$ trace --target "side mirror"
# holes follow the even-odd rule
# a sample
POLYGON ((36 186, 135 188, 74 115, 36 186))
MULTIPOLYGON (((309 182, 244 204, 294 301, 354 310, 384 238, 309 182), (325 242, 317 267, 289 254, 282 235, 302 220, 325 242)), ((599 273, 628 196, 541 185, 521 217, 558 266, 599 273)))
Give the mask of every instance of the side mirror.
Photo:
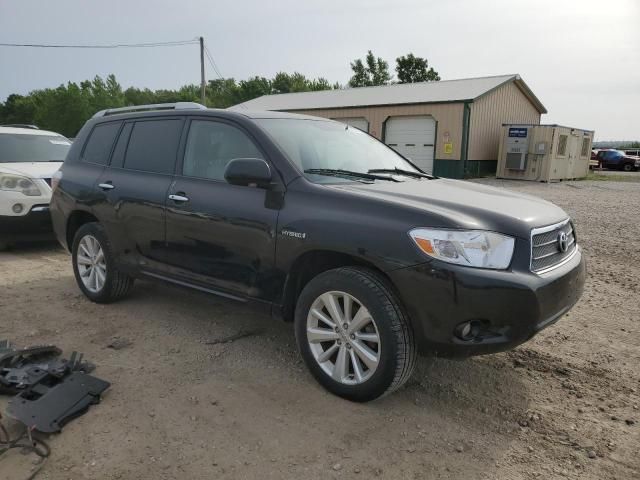
POLYGON ((225 170, 224 176, 226 181, 231 184, 245 186, 255 186, 263 188, 270 186, 272 180, 272 176, 270 168, 268 164, 265 160, 256 158, 239 158, 229 162, 225 170))

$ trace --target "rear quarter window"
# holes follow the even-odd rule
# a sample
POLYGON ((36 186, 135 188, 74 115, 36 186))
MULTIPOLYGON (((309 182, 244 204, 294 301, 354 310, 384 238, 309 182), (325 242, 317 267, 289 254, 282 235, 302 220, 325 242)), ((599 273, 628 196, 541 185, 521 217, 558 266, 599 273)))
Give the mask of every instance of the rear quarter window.
POLYGON ((86 162, 102 165, 108 165, 112 148, 121 125, 121 122, 111 122, 96 125, 93 129, 85 146, 81 159, 86 162))
POLYGON ((168 174, 174 171, 180 137, 183 123, 182 119, 163 119, 161 120, 151 120, 137 121, 134 125, 129 140, 124 162, 124 168, 150 172, 168 174))

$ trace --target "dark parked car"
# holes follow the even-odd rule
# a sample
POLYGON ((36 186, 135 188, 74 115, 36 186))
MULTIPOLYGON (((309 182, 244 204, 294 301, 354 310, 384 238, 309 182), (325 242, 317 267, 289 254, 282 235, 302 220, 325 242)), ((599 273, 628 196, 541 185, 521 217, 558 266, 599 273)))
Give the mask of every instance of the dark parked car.
POLYGON ((585 262, 571 220, 563 210, 543 200, 500 189, 427 175, 386 145, 358 129, 329 120, 276 112, 244 113, 206 109, 196 104, 175 104, 144 112, 117 109, 100 112, 81 129, 56 180, 51 208, 54 227, 60 243, 71 251, 73 269, 80 289, 94 302, 111 302, 126 295, 136 278, 156 279, 256 305, 294 325, 299 349, 313 376, 331 392, 355 401, 367 401, 399 388, 410 376, 418 353, 465 356, 502 351, 518 345, 561 318, 580 297, 585 279, 585 262))
POLYGON ((597 153, 596 158, 604 168, 621 170, 626 171, 634 171, 640 168, 640 157, 629 155, 622 151, 610 149, 612 150, 601 150, 597 153))

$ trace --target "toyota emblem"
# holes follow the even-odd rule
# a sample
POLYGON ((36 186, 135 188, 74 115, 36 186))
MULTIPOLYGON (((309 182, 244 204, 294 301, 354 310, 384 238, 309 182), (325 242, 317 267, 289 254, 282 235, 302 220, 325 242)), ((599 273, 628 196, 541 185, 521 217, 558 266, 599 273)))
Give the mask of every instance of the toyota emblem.
POLYGON ((568 250, 568 246, 569 247, 567 234, 565 232, 561 232, 559 233, 557 243, 558 241, 558 247, 560 251, 560 252, 564 253, 568 250))

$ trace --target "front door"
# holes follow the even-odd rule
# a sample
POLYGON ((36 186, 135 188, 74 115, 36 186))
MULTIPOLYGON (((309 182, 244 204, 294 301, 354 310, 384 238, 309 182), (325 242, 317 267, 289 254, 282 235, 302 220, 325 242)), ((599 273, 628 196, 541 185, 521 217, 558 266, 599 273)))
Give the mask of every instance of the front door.
POLYGON ((580 139, 577 135, 571 134, 569 137, 568 158, 566 178, 577 178, 578 163, 578 159, 580 151, 579 144, 580 139))
POLYGON ((170 275, 179 280, 200 285, 218 292, 243 297, 248 296, 269 300, 269 278, 274 266, 275 248, 275 233, 278 211, 265 203, 267 191, 256 187, 231 185, 224 180, 224 172, 228 163, 235 158, 266 158, 248 133, 235 124, 209 119, 192 119, 189 126, 182 163, 171 187, 167 207, 167 260, 170 275))

